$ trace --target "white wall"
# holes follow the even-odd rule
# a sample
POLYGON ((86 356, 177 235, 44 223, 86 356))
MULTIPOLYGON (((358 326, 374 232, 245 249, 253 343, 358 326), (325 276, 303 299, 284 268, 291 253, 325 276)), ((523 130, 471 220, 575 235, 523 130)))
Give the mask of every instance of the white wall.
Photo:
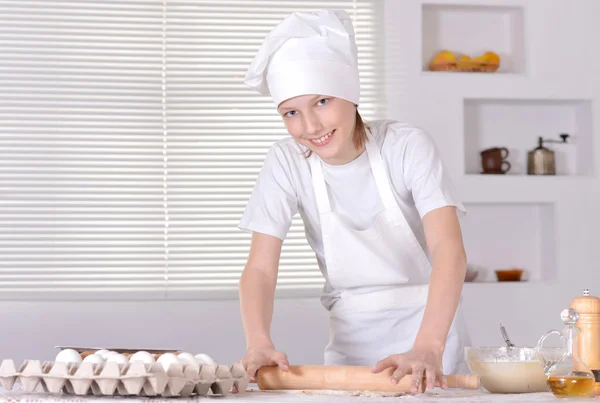
POLYGON ((600 14, 600 4, 592 1, 573 2, 532 0, 490 1, 435 1, 447 7, 427 8, 423 14, 426 20, 425 38, 421 40, 422 1, 386 2, 388 103, 390 118, 407 120, 423 127, 433 135, 458 191, 471 213, 462 223, 470 262, 487 267, 487 279, 493 278, 493 270, 513 265, 525 268, 530 273, 530 281, 521 283, 473 283, 465 285, 464 298, 467 319, 475 345, 497 345, 502 342, 498 323, 504 323, 514 343, 533 346, 544 331, 561 326, 559 314, 583 288, 589 288, 593 294, 600 295, 600 278, 597 265, 599 254, 596 231, 600 222, 599 206, 598 163, 600 144, 600 77, 597 73, 600 61, 592 39, 600 35, 600 30, 594 22, 600 14), (486 50, 497 51, 509 64, 494 74, 439 73, 422 71, 434 53, 444 48, 476 55, 486 50), (557 154, 559 175, 554 177, 525 176, 527 151, 535 148, 538 136, 559 139, 558 135, 565 130, 574 136, 570 145, 549 145, 557 154), (479 151, 490 146, 507 146, 511 152, 510 162, 517 167, 506 175, 479 175, 479 151), (579 115, 580 106, 572 101, 592 102, 587 114, 579 115), (489 6, 485 9, 448 7, 448 5, 489 6))
MULTIPOLYGON (((466 219, 464 226, 469 255, 489 271, 479 279, 491 279, 491 270, 511 264, 504 258, 507 250, 517 251, 511 259, 531 272, 530 281, 521 283, 476 282, 465 285, 464 298, 465 313, 475 346, 501 344, 499 322, 505 325, 514 342, 520 345, 533 345, 546 330, 560 326, 559 313, 584 288, 590 288, 593 294, 600 295, 600 277, 597 266, 600 256, 596 229, 600 226, 598 172, 600 110, 597 104, 600 94, 600 57, 593 39, 600 36, 600 29, 594 23, 600 15, 600 4, 591 0, 577 2, 538 0, 519 1, 455 0, 451 4, 473 4, 522 7, 524 42, 517 26, 514 34, 502 37, 502 29, 513 21, 500 10, 491 19, 493 28, 488 40, 506 52, 507 64, 515 66, 517 74, 501 73, 488 75, 423 73, 422 66, 427 57, 421 50, 430 51, 436 43, 443 43, 445 37, 421 40, 421 0, 386 1, 385 15, 389 118, 407 120, 423 127, 433 135, 459 192, 472 214, 466 219), (467 174, 478 149, 465 141, 464 98, 470 99, 571 100, 591 100, 592 132, 581 129, 585 149, 569 154, 568 158, 586 157, 584 175, 536 178, 519 175, 500 177, 467 174), (494 221, 509 221, 499 231, 494 221), (477 225, 481 219, 488 225, 477 225)), ((170 347, 211 354, 221 362, 231 362, 241 357, 245 347, 237 300, 154 303, 115 302, 110 304, 53 302, 46 303, 0 302, 1 341, 0 358, 26 359, 51 359, 56 352, 53 345, 141 346, 170 347)), ((322 363, 322 352, 329 335, 327 316, 316 298, 283 298, 277 301, 272 335, 277 346, 288 353, 292 363, 322 363)), ((483 135, 485 139, 518 147, 517 156, 534 147, 537 136, 556 137, 560 131, 553 132, 541 115, 539 132, 515 133, 514 129, 502 137, 489 128, 483 135)), ((449 15, 442 28, 461 20, 449 15)), ((454 44, 460 45, 460 33, 449 34, 454 44)), ((473 24, 480 30, 471 34, 485 38, 480 24, 473 24)), ((521 126, 534 127, 527 119, 521 118, 521 126)), ((428 25, 436 23, 435 11, 428 25)), ((478 9, 473 11, 468 18, 476 18, 478 9)), ((477 41, 464 44, 474 49, 477 41)), ((577 130, 577 125, 570 123, 567 128, 577 130)), ((490 126, 505 124, 500 119, 490 126)), ((463 34, 471 35, 466 26, 463 34)))

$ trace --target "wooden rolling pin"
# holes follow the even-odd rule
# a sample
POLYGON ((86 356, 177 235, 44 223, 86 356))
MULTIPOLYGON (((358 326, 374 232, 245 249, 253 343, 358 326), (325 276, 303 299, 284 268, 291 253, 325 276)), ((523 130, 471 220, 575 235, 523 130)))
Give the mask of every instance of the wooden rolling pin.
MULTIPOLYGON (((260 390, 336 390, 353 391, 358 390, 392 392, 411 392, 412 375, 408 375, 402 378, 396 386, 390 382, 394 369, 389 368, 378 374, 371 373, 371 367, 355 366, 290 366, 288 371, 282 371, 276 366, 269 366, 258 369, 255 379, 260 390)), ((445 375, 449 389, 450 388, 479 389, 480 384, 478 375, 445 375)), ((418 388, 422 393, 427 386, 424 378, 418 388)))

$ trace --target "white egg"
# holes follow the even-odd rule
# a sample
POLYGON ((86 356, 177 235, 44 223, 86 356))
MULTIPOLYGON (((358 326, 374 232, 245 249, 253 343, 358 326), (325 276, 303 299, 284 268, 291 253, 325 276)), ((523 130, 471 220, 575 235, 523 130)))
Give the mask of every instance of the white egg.
POLYGON ((212 365, 217 365, 216 361, 211 357, 205 354, 198 354, 194 356, 199 365, 205 364, 212 365))
POLYGON ((113 354, 109 355, 106 359, 106 362, 116 362, 119 364, 126 364, 130 361, 122 354, 115 353, 117 354, 113 354))
POLYGON ((173 364, 180 364, 180 362, 176 355, 172 353, 165 353, 160 356, 157 360, 157 362, 161 364, 163 367, 165 371, 167 371, 170 365, 173 364))
POLYGON ((193 367, 196 372, 199 372, 200 368, 200 364, 198 363, 193 355, 189 353, 179 353, 177 356, 180 363, 188 367, 193 367))
POLYGON ((103 353, 105 354, 101 357, 105 359, 103 360, 106 361, 108 360, 108 357, 110 357, 114 355, 118 355, 120 354, 115 351, 110 351, 107 353, 103 353))
POLYGON ((82 361, 81 354, 76 351, 72 349, 66 349, 61 351, 56 355, 55 362, 72 363, 81 363, 82 361))
POLYGON ((192 354, 185 352, 181 353, 180 352, 177 356, 180 363, 185 364, 197 364, 197 362, 195 358, 192 354))
POLYGON ((108 350, 103 349, 96 351, 94 354, 101 356, 104 359, 106 359, 106 355, 111 351, 108 350))
POLYGON ((137 361, 141 361, 145 363, 152 363, 156 362, 156 361, 153 355, 145 351, 138 351, 131 356, 129 360, 131 362, 137 361))
POLYGON ((100 364, 104 363, 104 359, 99 355, 95 354, 90 354, 92 355, 88 355, 85 359, 84 357, 83 362, 89 362, 93 363, 100 364))

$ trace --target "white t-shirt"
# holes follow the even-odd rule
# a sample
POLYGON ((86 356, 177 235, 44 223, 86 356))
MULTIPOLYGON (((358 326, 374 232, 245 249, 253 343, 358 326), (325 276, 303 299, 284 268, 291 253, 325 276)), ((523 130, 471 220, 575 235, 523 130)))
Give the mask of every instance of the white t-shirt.
MULTIPOLYGON (((421 218, 432 210, 445 206, 455 206, 460 218, 467 212, 455 192, 446 172, 434 142, 428 134, 418 127, 397 121, 382 120, 368 123, 380 150, 396 201, 403 212, 409 224, 427 254, 427 249, 421 218)), ((298 212, 303 220, 308 243, 315 250, 320 268, 326 278, 326 262, 318 256, 324 256, 319 214, 313 187, 310 166, 305 153, 307 149, 290 137, 274 144, 269 150, 238 228, 246 231, 264 233, 284 240, 290 227, 293 216, 298 212)), ((322 162, 323 171, 332 211, 338 213, 348 226, 361 230, 371 226, 380 212, 384 209, 365 150, 358 158, 344 165, 332 165, 322 162)))

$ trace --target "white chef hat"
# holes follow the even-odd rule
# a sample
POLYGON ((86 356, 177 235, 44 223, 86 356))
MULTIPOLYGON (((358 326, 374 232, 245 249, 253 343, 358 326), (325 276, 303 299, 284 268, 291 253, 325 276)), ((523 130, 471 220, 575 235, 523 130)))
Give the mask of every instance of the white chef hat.
POLYGON ((271 96, 276 106, 286 100, 296 96, 310 94, 320 94, 342 98, 359 105, 360 86, 354 30, 349 14, 342 10, 323 10, 314 12, 295 12, 281 22, 268 34, 247 71, 244 82, 262 95, 271 96))

